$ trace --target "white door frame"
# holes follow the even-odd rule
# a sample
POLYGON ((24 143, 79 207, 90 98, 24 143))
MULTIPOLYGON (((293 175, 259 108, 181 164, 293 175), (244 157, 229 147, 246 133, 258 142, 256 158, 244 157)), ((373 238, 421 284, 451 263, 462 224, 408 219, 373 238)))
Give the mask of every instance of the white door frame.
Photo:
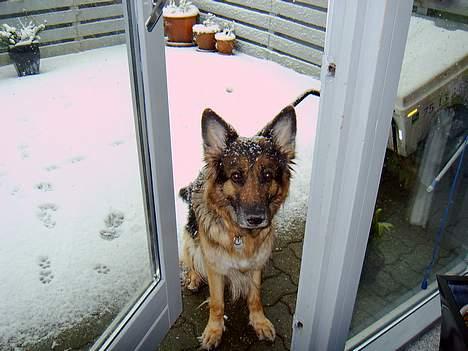
POLYGON ((145 21, 152 11, 152 0, 123 0, 125 16, 131 78, 137 136, 140 142, 140 163, 142 167, 143 181, 149 191, 144 194, 147 210, 146 214, 150 236, 150 256, 155 263, 153 269, 154 281, 129 311, 125 311, 122 320, 109 335, 104 335, 102 341, 97 343, 100 349, 119 350, 155 350, 182 311, 182 307, 179 266, 173 178, 167 84, 162 16, 151 33, 146 30, 145 21))
POLYGON ((347 339, 365 253, 371 221, 378 189, 406 41, 412 8, 412 0, 337 0, 329 2, 325 48, 321 76, 321 98, 312 167, 308 210, 296 310, 293 323, 292 350, 343 350, 347 339))

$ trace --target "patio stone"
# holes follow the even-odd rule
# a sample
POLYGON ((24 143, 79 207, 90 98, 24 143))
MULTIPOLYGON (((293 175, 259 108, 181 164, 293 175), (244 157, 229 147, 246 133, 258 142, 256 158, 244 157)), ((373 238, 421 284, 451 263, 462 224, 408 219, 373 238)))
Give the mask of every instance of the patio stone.
POLYGON ((293 252, 295 256, 298 260, 301 260, 303 247, 303 242, 302 240, 298 242, 293 242, 289 244, 289 247, 293 252))
POLYGON ((379 244, 379 248, 384 252, 391 253, 391 252, 395 253, 404 254, 410 254, 414 249, 415 248, 404 244, 396 234, 392 233, 387 233, 383 235, 386 236, 393 238, 390 240, 383 241, 379 244))
POLYGON ((282 272, 276 268, 275 267, 271 258, 270 258, 267 263, 263 270, 262 275, 263 280, 267 280, 266 279, 279 276, 282 272))
POLYGON ((393 292, 397 291, 401 289, 401 284, 395 281, 395 280, 387 270, 378 272, 374 286, 372 286, 372 290, 378 295, 383 298, 387 297, 393 292))
POLYGON ((401 260, 411 267, 414 271, 422 273, 431 259, 432 253, 432 241, 428 241, 426 244, 422 244, 417 246, 412 252, 403 254, 401 260))
POLYGON ((199 347, 197 340, 193 336, 193 329, 189 323, 184 318, 180 318, 176 324, 169 332, 166 337, 167 339, 172 341, 161 346, 160 349, 162 351, 185 350, 199 347))
POLYGON ((392 270, 390 273, 394 280, 399 283, 410 289, 419 284, 419 283, 422 278, 422 274, 414 270, 411 265, 404 261, 401 260, 392 265, 392 270))
POLYGON ((289 350, 291 343, 292 329, 292 325, 293 317, 290 313, 288 307, 284 303, 280 302, 278 304, 272 307, 267 307, 266 312, 274 326, 275 326, 276 332, 280 339, 282 339, 284 348, 285 349, 289 350))
POLYGON ((265 306, 272 306, 278 303, 281 298, 285 295, 297 292, 297 287, 291 281, 290 277, 284 273, 274 278, 270 278, 263 281, 262 286, 262 301, 265 306))
POLYGON ((281 302, 282 302, 288 307, 290 315, 294 315, 295 311, 297 298, 297 294, 294 292, 295 293, 288 294, 281 297, 281 302))
POLYGON ((294 251, 289 248, 288 246, 283 249, 274 251, 272 256, 272 260, 275 267, 277 269, 288 275, 292 283, 297 286, 299 281, 300 260, 295 257, 294 251))

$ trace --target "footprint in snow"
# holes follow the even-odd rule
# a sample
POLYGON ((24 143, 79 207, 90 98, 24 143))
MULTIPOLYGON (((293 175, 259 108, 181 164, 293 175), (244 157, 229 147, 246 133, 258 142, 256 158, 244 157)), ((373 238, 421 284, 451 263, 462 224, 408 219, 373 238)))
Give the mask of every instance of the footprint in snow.
POLYGON ((53 273, 51 269, 51 263, 48 257, 46 256, 41 256, 40 258, 39 256, 38 264, 40 268, 39 275, 39 280, 42 284, 46 285, 51 283, 54 277, 53 273))
POLYGON ((105 217, 104 222, 107 228, 117 228, 121 226, 124 221, 125 216, 123 212, 119 211, 112 211, 105 217))
POLYGON ((119 237, 121 233, 120 227, 124 221, 125 217, 124 213, 120 211, 111 211, 104 219, 104 221, 106 228, 101 230, 99 232, 102 239, 107 240, 113 240, 119 237))
POLYGON ((83 156, 76 156, 72 158, 71 157, 70 162, 74 164, 75 163, 81 162, 81 161, 85 159, 85 157, 83 156))
POLYGON ((39 205, 38 209, 37 216, 41 222, 42 222, 45 227, 51 229, 55 227, 56 223, 55 218, 55 213, 58 209, 58 208, 55 204, 51 203, 47 203, 45 204, 39 205))
POLYGON ((41 182, 37 184, 36 183, 35 187, 37 190, 45 192, 52 191, 53 189, 52 184, 48 182, 41 182))
POLYGON ((48 171, 49 172, 59 169, 59 166, 58 166, 54 164, 50 165, 45 168, 47 172, 48 171))
POLYGON ((103 264, 97 264, 96 266, 95 264, 94 270, 99 274, 108 274, 110 272, 110 268, 107 266, 103 264))
POLYGON ((48 257, 46 256, 40 256, 38 262, 39 267, 42 269, 47 269, 51 267, 51 263, 48 257))

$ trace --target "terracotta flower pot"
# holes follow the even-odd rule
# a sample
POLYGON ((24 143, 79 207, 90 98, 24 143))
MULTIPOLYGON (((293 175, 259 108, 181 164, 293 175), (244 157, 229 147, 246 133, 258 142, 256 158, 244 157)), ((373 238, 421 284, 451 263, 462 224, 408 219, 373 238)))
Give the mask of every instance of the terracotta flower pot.
POLYGON ((168 42, 183 43, 193 43, 193 35, 192 28, 194 24, 196 24, 197 15, 190 16, 186 17, 172 17, 164 15, 164 27, 168 42))
POLYGON ((220 53, 228 55, 232 55, 233 54, 233 50, 235 46, 235 40, 218 40, 216 43, 216 48, 220 53))
POLYGON ((217 33, 215 37, 216 41, 216 48, 220 53, 228 55, 232 55, 233 54, 233 50, 235 46, 235 36, 233 35, 227 35, 224 33, 217 33))
POLYGON ((200 49, 202 50, 215 51, 216 40, 215 39, 215 33, 195 33, 194 36, 195 41, 199 48, 200 49))
POLYGON ((194 39, 199 48, 199 49, 209 51, 216 51, 215 44, 216 44, 215 35, 221 28, 216 24, 204 25, 206 24, 198 24, 193 26, 194 39))

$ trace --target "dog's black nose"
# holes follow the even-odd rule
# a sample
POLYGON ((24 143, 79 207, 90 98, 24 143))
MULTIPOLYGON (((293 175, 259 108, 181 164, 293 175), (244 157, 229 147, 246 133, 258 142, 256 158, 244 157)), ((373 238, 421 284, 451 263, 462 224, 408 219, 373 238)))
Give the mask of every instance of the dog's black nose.
POLYGON ((251 215, 246 218, 246 219, 249 225, 253 226, 257 226, 264 222, 265 218, 265 216, 263 215, 251 215))
POLYGON ((267 209, 265 207, 257 206, 252 206, 248 207, 246 206, 238 208, 237 218, 237 222, 241 228, 250 229, 258 229, 267 226, 269 222, 267 209))

